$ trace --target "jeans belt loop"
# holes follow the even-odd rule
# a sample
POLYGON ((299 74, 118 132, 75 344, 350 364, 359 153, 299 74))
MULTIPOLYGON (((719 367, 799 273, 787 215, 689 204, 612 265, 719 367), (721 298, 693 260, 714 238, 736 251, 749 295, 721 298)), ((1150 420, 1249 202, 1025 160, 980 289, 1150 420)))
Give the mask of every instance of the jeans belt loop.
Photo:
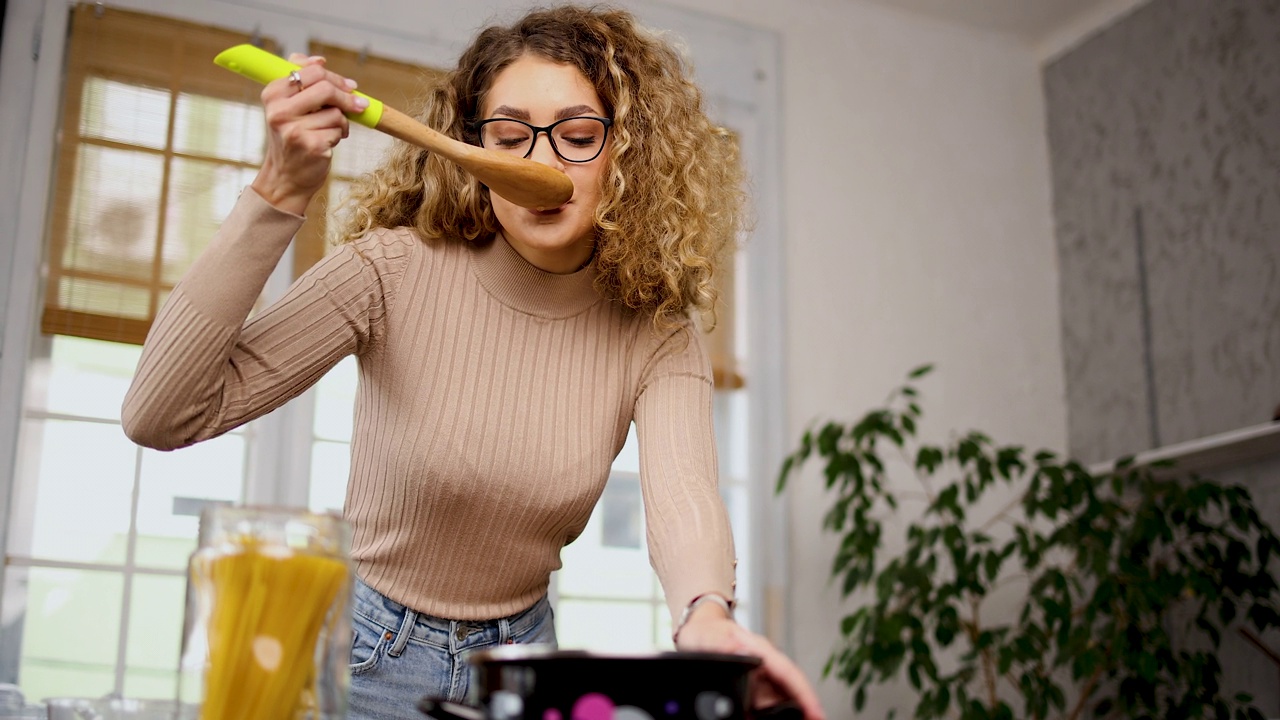
POLYGON ((406 608, 404 617, 394 642, 388 652, 391 657, 399 657, 403 652, 409 640, 418 615, 416 611, 406 608))

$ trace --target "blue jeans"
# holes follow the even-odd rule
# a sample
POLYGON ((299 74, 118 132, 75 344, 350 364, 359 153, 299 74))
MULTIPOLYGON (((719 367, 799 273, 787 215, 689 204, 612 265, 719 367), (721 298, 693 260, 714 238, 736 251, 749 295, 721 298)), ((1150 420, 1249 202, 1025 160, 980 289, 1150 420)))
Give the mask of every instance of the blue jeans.
POLYGON ((548 644, 554 646, 556 642, 553 613, 549 601, 545 596, 531 607, 510 617, 484 621, 462 621, 442 619, 418 613, 387 598, 357 579, 354 586, 352 614, 353 636, 348 720, 427 720, 417 709, 417 702, 425 696, 475 704, 471 692, 472 671, 467 660, 467 654, 505 644, 548 644))

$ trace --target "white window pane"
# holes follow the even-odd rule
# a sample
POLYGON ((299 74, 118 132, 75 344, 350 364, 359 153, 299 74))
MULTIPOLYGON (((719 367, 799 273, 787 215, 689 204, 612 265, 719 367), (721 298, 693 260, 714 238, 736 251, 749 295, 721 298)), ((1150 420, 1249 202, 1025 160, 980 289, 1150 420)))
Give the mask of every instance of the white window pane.
POLYGON ((123 693, 125 697, 144 699, 173 699, 176 695, 178 666, 185 607, 186 578, 179 576, 134 575, 131 595, 130 620, 127 634, 126 665, 123 693))
POLYGON ((206 502, 238 502, 243 498, 247 445, 244 435, 231 433, 172 452, 143 451, 138 513, 137 566, 184 569, 189 555, 194 549, 198 531, 199 512, 206 502))
POLYGON ((745 449, 749 447, 749 405, 746 390, 716 391, 714 399, 714 420, 719 449, 719 462, 722 481, 734 481, 741 482, 750 475, 748 454, 745 449))
POLYGON ((319 441, 313 444, 311 464, 311 481, 309 507, 313 512, 341 511, 344 505, 350 459, 350 447, 348 443, 319 441))
POLYGON ((350 178, 358 176, 373 169, 395 142, 389 135, 353 124, 351 134, 335 148, 331 173, 350 178))
POLYGON ((642 508, 642 499, 638 478, 625 475, 623 479, 615 478, 610 480, 599 501, 596 511, 600 516, 602 547, 609 549, 640 550, 645 548, 645 532, 642 508))
POLYGON ((122 577, 117 573, 40 568, 30 568, 28 572, 26 604, 11 608, 10 598, 6 596, 5 614, 14 613, 22 630, 19 686, 27 699, 36 700, 57 696, 96 697, 113 691, 122 597, 122 577))
POLYGON ((750 515, 750 495, 746 486, 742 484, 732 484, 722 482, 719 489, 729 517, 731 528, 735 537, 735 549, 740 554, 746 551, 749 539, 750 515))
MULTIPOLYGON (((42 397, 37 397, 38 393, 30 393, 31 409, 76 416, 119 420, 122 402, 136 367, 141 351, 141 346, 84 339, 65 336, 54 336, 52 340, 51 360, 40 368, 48 372, 40 381, 45 389, 42 397)), ((33 368, 33 380, 39 371, 33 368)))
POLYGON ((561 552, 563 567, 557 574, 557 591, 562 598, 577 597, 631 599, 653 599, 653 575, 643 537, 643 515, 639 501, 638 478, 633 474, 615 473, 582 535, 561 552), (633 545, 626 542, 632 535, 639 542, 633 545))
POLYGON ((584 649, 602 652, 635 653, 651 651, 655 645, 654 605, 643 602, 619 602, 574 600, 562 597, 556 607, 557 640, 560 646, 567 649, 584 649))
POLYGON ((754 581, 751 571, 754 564, 747 561, 750 535, 750 493, 746 485, 740 484, 722 484, 720 489, 721 495, 725 502, 734 534, 738 563, 735 570, 739 603, 735 612, 737 620, 746 627, 757 628, 749 606, 745 602, 754 581))
POLYGON ((125 436, 118 425, 55 420, 27 425, 35 428, 24 441, 37 443, 40 448, 36 480, 37 484, 31 552, 36 557, 71 561, 121 563, 125 558, 137 449, 125 436))
POLYGON ((558 592, 562 597, 623 598, 649 598, 651 569, 646 552, 604 548, 582 542, 581 538, 562 551, 563 566, 558 574, 558 592))
POLYGON ((612 464, 612 470, 638 474, 640 470, 638 440, 634 423, 628 427, 628 434, 624 446, 612 464))
POLYGON ((349 442, 352 435, 355 397, 358 383, 358 366, 355 356, 348 356, 342 360, 316 384, 315 409, 313 430, 317 439, 349 442))
MULTIPOLYGON (((673 628, 673 621, 669 610, 666 604, 663 602, 652 605, 655 621, 655 643, 652 650, 674 650, 674 644, 671 639, 673 628)), ((658 587, 658 594, 661 598, 661 591, 658 587)))
POLYGON ((265 142, 265 124, 261 105, 235 102, 205 96, 183 93, 178 96, 175 118, 174 149, 178 152, 260 164, 265 142))
POLYGON ((170 92, 91 77, 83 85, 80 134, 85 137, 100 138, 153 148, 163 148, 167 137, 170 92))

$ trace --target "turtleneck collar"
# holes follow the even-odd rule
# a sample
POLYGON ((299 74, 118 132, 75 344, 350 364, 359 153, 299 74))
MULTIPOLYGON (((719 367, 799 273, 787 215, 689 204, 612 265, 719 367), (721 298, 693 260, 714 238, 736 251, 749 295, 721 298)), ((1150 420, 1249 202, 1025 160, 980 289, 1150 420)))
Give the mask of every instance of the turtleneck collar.
POLYGON ((489 242, 469 244, 470 265, 478 280, 490 295, 511 308, 534 316, 551 319, 566 318, 580 313, 603 299, 593 286, 597 274, 594 262, 573 273, 567 274, 549 273, 534 266, 522 257, 500 234, 496 234, 489 242))

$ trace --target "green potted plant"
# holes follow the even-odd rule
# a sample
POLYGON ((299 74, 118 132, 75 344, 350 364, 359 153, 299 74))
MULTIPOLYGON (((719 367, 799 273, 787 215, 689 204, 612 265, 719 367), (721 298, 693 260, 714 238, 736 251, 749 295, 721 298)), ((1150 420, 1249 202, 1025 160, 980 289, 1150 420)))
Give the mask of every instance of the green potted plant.
POLYGON ((936 446, 916 436, 922 413, 916 382, 932 370, 926 365, 911 372, 884 404, 851 423, 829 422, 805 432, 781 468, 778 491, 815 455, 832 501, 823 522, 840 540, 831 571, 845 597, 855 596, 854 609, 840 620, 840 642, 824 670, 851 688, 854 710, 861 710, 873 687, 904 675, 918 694, 914 717, 972 720, 1003 718, 1263 718, 1247 695, 1224 696, 1216 652, 1224 633, 1239 628, 1260 634, 1279 624, 1277 584, 1270 570, 1280 553, 1280 542, 1256 511, 1246 490, 1194 476, 1183 476, 1167 465, 1142 466, 1126 459, 1107 472, 1095 472, 1051 452, 998 444, 980 432, 966 432, 936 446), (1021 588, 1016 610, 999 618, 982 611, 994 591, 1021 588), (884 550, 886 519, 892 513, 906 524, 903 550, 890 554, 884 550), (899 486, 905 479, 923 493, 924 507, 907 512, 899 486), (994 511, 978 505, 989 490, 1004 486, 1010 501, 994 511))

